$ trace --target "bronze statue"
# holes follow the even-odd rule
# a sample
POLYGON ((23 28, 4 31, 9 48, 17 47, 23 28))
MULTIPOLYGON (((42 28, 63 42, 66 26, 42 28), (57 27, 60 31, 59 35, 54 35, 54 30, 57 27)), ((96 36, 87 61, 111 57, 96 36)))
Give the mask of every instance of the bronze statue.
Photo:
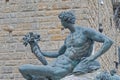
POLYGON ((27 64, 20 66, 19 70, 25 79, 30 80, 44 80, 45 78, 49 80, 59 80, 67 75, 72 74, 84 74, 99 69, 100 67, 99 63, 96 61, 95 60, 109 49, 113 43, 113 41, 109 38, 103 34, 94 30, 94 29, 84 27, 76 25, 75 24, 76 17, 75 16, 71 11, 64 11, 66 12, 61 12, 58 16, 61 21, 62 26, 66 29, 69 29, 70 33, 66 38, 63 45, 58 52, 42 52, 37 44, 38 39, 36 37, 35 39, 35 34, 31 33, 26 36, 25 35, 24 41, 25 39, 25 44, 28 43, 30 44, 32 51, 44 65, 37 65, 27 64), (98 42, 103 43, 102 47, 93 55, 91 55, 93 49, 93 45, 95 41, 98 42), (47 65, 47 61, 45 60, 44 56, 47 57, 56 58, 56 60, 52 62, 53 63, 47 65), (34 79, 36 78, 41 78, 39 79, 34 79))

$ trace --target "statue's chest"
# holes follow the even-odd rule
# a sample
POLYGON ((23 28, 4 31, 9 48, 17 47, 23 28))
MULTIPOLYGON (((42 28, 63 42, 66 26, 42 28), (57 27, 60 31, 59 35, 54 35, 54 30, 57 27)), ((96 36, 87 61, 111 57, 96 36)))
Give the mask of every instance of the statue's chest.
POLYGON ((84 44, 86 41, 85 37, 82 32, 76 32, 74 33, 73 33, 69 35, 68 36, 66 39, 65 43, 67 47, 73 46, 78 47, 84 44))

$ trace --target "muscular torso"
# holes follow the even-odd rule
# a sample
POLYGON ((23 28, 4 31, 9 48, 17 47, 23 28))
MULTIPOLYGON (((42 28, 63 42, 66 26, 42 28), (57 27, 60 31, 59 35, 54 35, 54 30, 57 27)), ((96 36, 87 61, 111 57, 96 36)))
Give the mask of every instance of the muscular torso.
POLYGON ((65 53, 58 57, 56 61, 55 62, 56 66, 60 66, 64 65, 64 67, 68 65, 69 66, 73 63, 75 63, 75 61, 80 61, 81 59, 81 58, 90 56, 92 52, 93 45, 93 41, 92 40, 87 38, 84 34, 83 31, 85 30, 83 30, 78 27, 77 27, 75 32, 68 35, 68 36, 65 41, 65 45, 67 48, 65 52, 65 53))
POLYGON ((64 55, 68 56, 70 59, 75 60, 79 60, 83 57, 87 57, 91 55, 91 51, 93 50, 91 50, 93 46, 91 45, 93 45, 93 41, 87 38, 85 34, 84 34, 82 29, 77 28, 76 30, 77 31, 73 33, 68 36, 65 42, 66 47, 67 47, 66 51, 64 55))

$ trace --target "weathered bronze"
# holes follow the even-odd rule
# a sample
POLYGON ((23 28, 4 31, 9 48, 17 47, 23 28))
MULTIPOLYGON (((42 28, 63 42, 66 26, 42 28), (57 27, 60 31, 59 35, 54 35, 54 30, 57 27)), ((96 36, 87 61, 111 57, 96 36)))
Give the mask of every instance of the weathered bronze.
POLYGON ((67 36, 63 45, 58 52, 44 52, 40 51, 40 49, 37 43, 37 42, 39 39, 35 37, 32 37, 32 35, 36 36, 35 34, 31 33, 25 36, 24 41, 25 39, 25 45, 29 43, 31 47, 32 52, 33 52, 44 65, 37 65, 27 64, 20 66, 19 70, 25 79, 30 80, 44 80, 45 78, 49 80, 59 80, 64 77, 70 74, 83 74, 94 71, 100 68, 100 66, 98 62, 96 61, 95 60, 109 49, 113 43, 113 41, 109 38, 103 34, 93 29, 80 26, 76 25, 75 24, 76 17, 74 15, 71 11, 64 11, 66 12, 61 12, 58 17, 61 21, 62 26, 70 31, 70 34, 67 36), (93 55, 92 54, 93 46, 95 41, 98 42, 103 43, 102 47, 93 55), (47 65, 47 61, 45 60, 44 56, 47 57, 56 58, 56 60, 52 62, 53 63, 47 65), (42 78, 43 79, 38 79, 38 78, 42 78))

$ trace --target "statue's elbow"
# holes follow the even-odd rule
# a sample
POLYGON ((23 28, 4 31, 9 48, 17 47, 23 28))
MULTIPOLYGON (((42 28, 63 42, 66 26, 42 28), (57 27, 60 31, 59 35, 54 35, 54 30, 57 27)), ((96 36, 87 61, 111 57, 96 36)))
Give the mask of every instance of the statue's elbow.
POLYGON ((110 39, 105 42, 110 46, 112 46, 113 42, 114 44, 113 40, 110 39))
POLYGON ((110 45, 111 45, 115 42, 112 40, 109 41, 110 45))

